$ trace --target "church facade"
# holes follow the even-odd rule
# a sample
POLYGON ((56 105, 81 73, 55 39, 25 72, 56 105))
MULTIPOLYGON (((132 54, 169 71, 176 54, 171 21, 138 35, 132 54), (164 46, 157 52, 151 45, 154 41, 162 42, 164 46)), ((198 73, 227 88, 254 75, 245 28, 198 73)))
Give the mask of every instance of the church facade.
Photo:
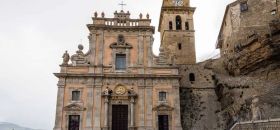
POLYGON ((89 32, 89 51, 83 52, 83 46, 79 45, 76 54, 70 55, 66 51, 63 56, 63 61, 60 72, 54 74, 58 79, 58 89, 56 115, 54 130, 182 130, 180 108, 180 82, 179 65, 195 64, 194 30, 193 23, 193 15, 195 8, 189 7, 189 0, 164 0, 161 12, 159 30, 162 39, 159 56, 155 56, 152 51, 153 41, 153 35, 155 31, 155 27, 151 26, 151 20, 148 13, 147 15, 140 14, 138 19, 134 19, 130 18, 130 12, 126 12, 122 10, 114 13, 114 18, 107 18, 104 13, 94 13, 93 23, 87 25, 89 32))

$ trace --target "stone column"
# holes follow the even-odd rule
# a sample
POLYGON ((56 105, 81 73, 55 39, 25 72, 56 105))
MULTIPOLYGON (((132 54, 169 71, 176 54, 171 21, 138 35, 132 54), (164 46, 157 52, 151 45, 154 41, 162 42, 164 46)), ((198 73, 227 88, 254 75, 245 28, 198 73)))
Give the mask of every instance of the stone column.
POLYGON ((57 83, 58 88, 57 99, 56 112, 55 123, 54 130, 62 130, 63 113, 64 102, 63 98, 64 100, 64 94, 65 84, 65 80, 64 78, 60 78, 58 84, 57 83))
POLYGON ((104 109, 105 107, 104 114, 104 128, 101 130, 108 130, 108 115, 109 101, 109 95, 104 95, 104 106, 105 104, 104 109))
POLYGON ((134 106, 135 100, 133 96, 130 98, 130 106, 131 110, 130 117, 130 124, 131 130, 134 130, 134 106))

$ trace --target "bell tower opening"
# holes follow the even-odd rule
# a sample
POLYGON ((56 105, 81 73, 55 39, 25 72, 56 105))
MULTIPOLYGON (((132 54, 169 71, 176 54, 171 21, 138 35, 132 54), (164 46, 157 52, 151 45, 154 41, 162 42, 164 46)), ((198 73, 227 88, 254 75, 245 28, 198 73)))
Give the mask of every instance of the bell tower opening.
POLYGON ((180 16, 178 14, 176 17, 176 30, 181 30, 182 28, 182 21, 180 16))

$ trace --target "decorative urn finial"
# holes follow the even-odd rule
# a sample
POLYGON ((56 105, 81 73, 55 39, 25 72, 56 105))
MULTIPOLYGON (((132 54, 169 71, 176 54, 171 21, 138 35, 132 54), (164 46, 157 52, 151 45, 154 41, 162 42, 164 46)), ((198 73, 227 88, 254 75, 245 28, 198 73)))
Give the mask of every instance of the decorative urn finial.
POLYGON ((96 11, 94 14, 95 19, 96 18, 98 17, 98 13, 96 11))
POLYGON ((103 19, 105 16, 104 12, 103 11, 101 15, 103 19))
POLYGON ((141 12, 139 16, 140 18, 141 20, 143 16, 143 15, 141 12))

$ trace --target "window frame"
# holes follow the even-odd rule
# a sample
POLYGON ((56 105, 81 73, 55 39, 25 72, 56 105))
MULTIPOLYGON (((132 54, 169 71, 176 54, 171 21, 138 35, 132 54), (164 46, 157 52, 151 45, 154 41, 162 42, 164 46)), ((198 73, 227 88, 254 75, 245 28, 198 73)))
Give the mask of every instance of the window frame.
POLYGON ((159 93, 159 99, 157 99, 161 102, 166 102, 167 100, 167 92, 161 91, 159 93))
POLYGON ((195 82, 195 78, 196 80, 195 75, 194 73, 193 73, 189 73, 189 81, 191 82, 195 82))
POLYGON ((115 70, 122 71, 122 70, 126 70, 127 66, 127 62, 126 64, 127 59, 127 55, 125 54, 116 54, 115 63, 115 70), (119 64, 117 63, 122 62, 119 64), (120 60, 122 61, 119 61, 120 60))
POLYGON ((81 101, 81 91, 77 90, 73 90, 72 93, 71 97, 72 95, 71 100, 74 101, 81 101), (76 94, 73 94, 77 92, 78 93, 78 97, 76 99, 76 96, 73 96, 76 94))

